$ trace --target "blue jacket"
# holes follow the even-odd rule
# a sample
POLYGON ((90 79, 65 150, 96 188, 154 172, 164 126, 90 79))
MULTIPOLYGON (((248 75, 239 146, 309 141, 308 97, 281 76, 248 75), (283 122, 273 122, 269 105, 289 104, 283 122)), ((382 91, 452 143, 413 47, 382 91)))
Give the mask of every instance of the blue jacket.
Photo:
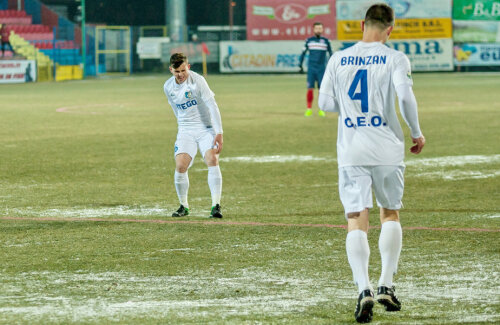
POLYGON ((316 69, 324 69, 326 65, 326 52, 328 52, 329 56, 332 56, 332 51, 330 43, 328 39, 324 37, 319 37, 313 36, 306 39, 304 48, 300 57, 300 62, 299 66, 302 67, 303 61, 308 50, 309 51, 308 68, 309 70, 316 69))

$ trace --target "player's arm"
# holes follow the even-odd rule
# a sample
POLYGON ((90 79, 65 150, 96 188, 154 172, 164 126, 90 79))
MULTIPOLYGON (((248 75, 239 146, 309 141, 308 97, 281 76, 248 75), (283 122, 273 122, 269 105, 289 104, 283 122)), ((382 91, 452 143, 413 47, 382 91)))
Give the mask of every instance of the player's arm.
POLYGON ((306 54, 308 50, 308 43, 309 39, 308 38, 305 42, 305 44, 299 59, 299 64, 300 72, 303 72, 303 62, 306 54))
POLYGON ((214 141, 214 148, 217 154, 222 151, 223 143, 223 132, 220 111, 214 97, 212 97, 204 101, 209 109, 210 114, 212 123, 212 127, 213 127, 216 134, 214 141))
POLYGON ((222 122, 219 108, 214 97, 214 93, 210 89, 206 81, 203 77, 200 77, 197 83, 199 86, 200 96, 203 101, 208 108, 211 119, 212 126, 216 134, 213 145, 215 150, 217 154, 222 151, 223 143, 223 133, 222 122))
POLYGON ((420 153, 425 144, 425 138, 422 133, 419 125, 417 103, 412 89, 411 68, 410 63, 406 56, 404 56, 397 63, 393 78, 401 113, 403 118, 408 126, 409 127, 413 143, 415 143, 415 146, 411 147, 410 151, 416 154, 420 153))
POLYGON ((425 144, 425 138, 422 133, 419 126, 417 104, 413 91, 411 86, 407 84, 402 84, 396 87, 396 92, 398 96, 399 103, 400 109, 402 116, 409 128, 411 134, 412 140, 415 145, 409 149, 413 153, 417 154, 421 152, 425 144))
POLYGON ((332 112, 339 112, 338 106, 336 102, 334 90, 335 89, 334 76, 334 61, 332 57, 329 61, 324 74, 319 92, 318 103, 319 108, 323 111, 332 112))
POLYGON ((328 39, 324 38, 326 39, 327 46, 327 50, 329 54, 329 57, 332 57, 333 53, 331 46, 331 45, 328 39))
POLYGON ((169 95, 168 96, 168 91, 166 86, 164 86, 164 92, 167 98, 168 102, 170 105, 172 109, 174 114, 176 117, 177 119, 177 114, 178 114, 175 104, 171 101, 169 95))
POLYGON ((335 97, 333 97, 327 94, 319 92, 318 103, 318 105, 321 110, 327 112, 339 112, 335 99, 335 97))

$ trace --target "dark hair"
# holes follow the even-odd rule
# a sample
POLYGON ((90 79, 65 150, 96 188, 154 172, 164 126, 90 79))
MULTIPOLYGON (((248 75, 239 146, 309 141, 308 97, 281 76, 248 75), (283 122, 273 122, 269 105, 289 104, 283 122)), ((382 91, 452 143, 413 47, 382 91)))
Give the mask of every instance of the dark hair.
POLYGON ((394 12, 392 8, 388 5, 384 3, 378 3, 380 4, 375 4, 370 7, 367 12, 365 18, 365 25, 369 27, 377 27, 381 29, 385 29, 390 26, 394 26, 394 12))
POLYGON ((170 65, 175 69, 177 68, 184 63, 187 63, 188 61, 187 57, 185 54, 181 53, 175 53, 171 55, 170 60, 170 65))
POLYGON ((318 26, 318 25, 322 26, 324 25, 320 22, 315 22, 313 25, 313 27, 318 26))

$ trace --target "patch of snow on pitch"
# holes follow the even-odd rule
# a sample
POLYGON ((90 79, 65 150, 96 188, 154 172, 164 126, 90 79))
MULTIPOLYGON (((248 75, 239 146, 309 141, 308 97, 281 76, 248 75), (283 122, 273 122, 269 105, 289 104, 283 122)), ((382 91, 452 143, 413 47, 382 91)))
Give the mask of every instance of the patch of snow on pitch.
POLYGON ((476 179, 480 179, 491 178, 495 177, 500 176, 500 171, 487 172, 477 171, 437 171, 433 172, 428 172, 419 174, 418 176, 432 178, 439 178, 447 180, 455 180, 476 179))
MULTIPOLYGON (((253 314, 282 315, 292 311, 301 312, 312 306, 325 302, 334 295, 332 284, 319 284, 316 279, 308 278, 285 277, 252 270, 242 270, 238 276, 225 278, 190 275, 182 276, 147 276, 143 277, 127 273, 111 272, 96 274, 45 272, 24 273, 19 275, 23 280, 10 279, 10 283, 23 283, 23 287, 29 288, 25 295, 12 295, 17 289, 15 285, 4 287, 0 295, 0 314, 18 315, 18 319, 59 321, 69 316, 84 321, 102 317, 118 319, 148 315, 158 320, 173 314, 178 316, 191 318, 206 313, 212 317, 222 314, 248 315, 253 314), (60 286, 61 280, 65 281, 65 288, 79 291, 83 289, 98 292, 107 291, 107 295, 97 298, 87 297, 81 299, 77 297, 67 298, 63 297, 49 298, 52 290, 60 286), (202 310, 210 307, 210 312, 202 310)), ((353 296, 351 290, 337 290, 335 294, 347 297, 353 296)))
POLYGON ((484 215, 478 215, 472 216, 472 219, 484 219, 482 218, 491 219, 496 219, 500 218, 500 214, 493 215, 489 215, 488 214, 484 215))
POLYGON ((270 156, 251 156, 229 157, 224 157, 220 159, 223 162, 232 162, 255 163, 277 163, 300 162, 325 161, 336 161, 332 158, 321 157, 317 157, 309 155, 272 155, 270 156))
POLYGON ((159 217, 169 215, 171 214, 171 208, 169 209, 157 206, 153 207, 144 207, 116 206, 114 207, 88 208, 60 208, 43 210, 39 210, 31 208, 23 209, 8 209, 8 213, 37 216, 38 217, 53 217, 76 218, 95 218, 115 216, 128 217, 153 216, 159 217))
MULTIPOLYGON (((14 319, 24 322, 56 323, 71 320, 82 322, 110 321, 123 322, 132 317, 147 317, 158 320, 175 319, 180 322, 184 319, 202 322, 211 318, 222 318, 232 315, 250 315, 261 318, 294 314, 303 312, 309 308, 327 303, 333 306, 342 306, 342 310, 350 308, 355 295, 355 288, 345 280, 333 280, 323 275, 303 277, 299 276, 285 276, 253 268, 240 270, 236 276, 207 276, 204 272, 174 276, 143 276, 126 272, 87 273, 43 272, 33 272, 14 275, 1 274, 5 284, 0 292, 0 319, 14 319), (61 282, 68 291, 69 297, 59 295, 61 282), (75 292, 85 292, 85 295, 74 295, 75 292)), ((467 302, 466 306, 482 304, 487 308, 494 307, 497 287, 488 285, 487 279, 498 279, 498 273, 490 271, 496 267, 493 263, 483 265, 477 260, 465 264, 472 267, 473 272, 459 273, 463 265, 439 277, 431 273, 427 276, 407 276, 398 283, 398 291, 409 307, 429 303, 430 308, 429 315, 439 314, 445 323, 455 323, 466 319, 470 321, 477 319, 494 322, 498 319, 498 312, 471 313, 471 308, 445 310, 451 305, 467 302), (470 295, 471 287, 478 291, 478 295, 470 295)), ((411 314, 407 323, 414 324, 411 314)))
POLYGON ((484 155, 469 155, 465 156, 450 156, 431 158, 407 160, 406 165, 410 167, 407 170, 410 176, 417 177, 436 178, 446 180, 486 179, 500 176, 500 170, 497 168, 483 167, 483 165, 500 163, 500 155, 492 155, 488 156, 484 155), (453 168, 464 166, 466 165, 481 165, 481 168, 471 169, 475 166, 470 167, 466 170, 458 170, 453 168))
POLYGON ((496 163, 500 162, 500 154, 495 155, 476 155, 454 156, 449 156, 432 158, 418 159, 413 159, 406 161, 406 166, 429 167, 441 167, 458 166, 462 166, 468 164, 479 164, 496 163))

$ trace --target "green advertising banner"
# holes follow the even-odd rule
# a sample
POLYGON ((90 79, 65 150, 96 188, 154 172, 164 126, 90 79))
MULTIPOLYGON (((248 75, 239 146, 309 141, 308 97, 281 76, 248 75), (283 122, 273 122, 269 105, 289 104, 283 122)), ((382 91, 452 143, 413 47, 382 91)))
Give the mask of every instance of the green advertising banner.
POLYGON ((500 0, 453 0, 453 19, 462 20, 500 20, 500 0))
POLYGON ((500 42, 500 21, 487 21, 453 20, 453 40, 456 42, 470 42, 474 43, 483 42, 500 42))

